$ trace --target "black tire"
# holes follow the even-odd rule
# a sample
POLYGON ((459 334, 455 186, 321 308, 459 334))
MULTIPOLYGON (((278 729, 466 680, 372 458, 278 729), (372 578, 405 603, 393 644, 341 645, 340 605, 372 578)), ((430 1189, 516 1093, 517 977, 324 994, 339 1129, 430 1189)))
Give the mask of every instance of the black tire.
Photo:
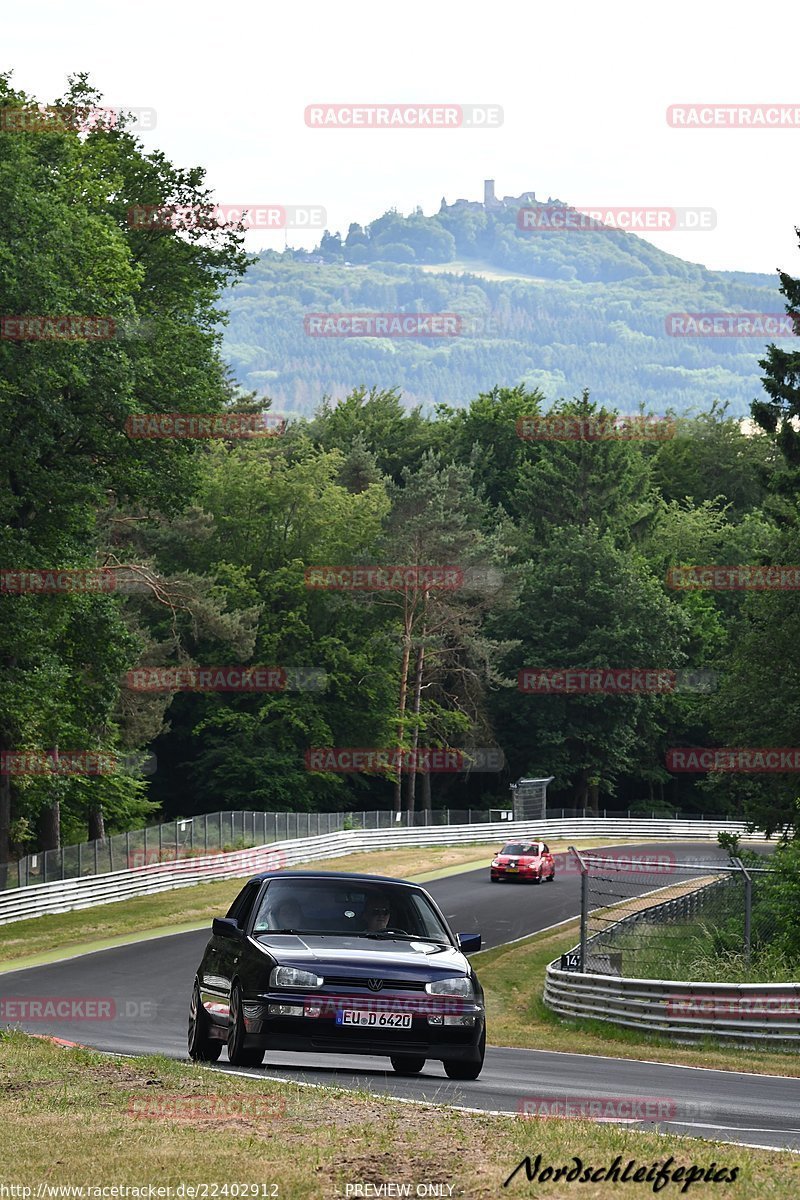
POLYGON ((242 1008, 242 998, 240 985, 236 982, 232 986, 230 998, 230 1019, 227 1043, 228 1056, 229 1062, 233 1065, 244 1067, 254 1067, 262 1064, 265 1051, 244 1047, 245 1032, 242 1008))
POLYGON ((547 878, 547 882, 554 882, 555 880, 555 872, 548 877, 547 878))
POLYGON ((447 1077, 454 1080, 471 1081, 476 1080, 479 1076, 483 1067, 485 1055, 485 1028, 478 1047, 480 1057, 474 1061, 452 1060, 445 1060, 443 1064, 447 1077))
POLYGON ((490 875, 490 882, 501 882, 501 880, 500 879, 490 875))
POLYGON ((222 1040, 209 1038, 209 1030, 210 1022, 202 1003, 198 981, 195 980, 190 1006, 188 1030, 188 1051, 190 1059, 197 1062, 214 1062, 219 1059, 223 1045, 222 1040))
POLYGON ((540 873, 533 877, 533 882, 537 884, 541 884, 543 880, 543 875, 540 873))
POLYGON ((397 1074, 409 1076, 419 1074, 425 1066, 426 1060, 424 1056, 402 1055, 391 1055, 390 1059, 393 1069, 397 1074))

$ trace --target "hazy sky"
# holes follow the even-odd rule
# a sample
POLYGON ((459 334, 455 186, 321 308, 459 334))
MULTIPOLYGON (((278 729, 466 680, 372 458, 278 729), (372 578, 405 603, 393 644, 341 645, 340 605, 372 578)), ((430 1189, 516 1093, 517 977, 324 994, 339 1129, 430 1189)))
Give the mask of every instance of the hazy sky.
MULTIPOLYGON (((323 205, 329 228, 345 232, 350 221, 366 222, 391 207, 435 213, 442 198, 482 198, 483 177, 494 177, 499 195, 530 191, 582 205, 711 207, 718 223, 711 232, 651 234, 648 240, 689 260, 718 268, 800 273, 795 222, 800 223, 800 128, 685 130, 668 127, 665 110, 676 103, 800 103, 792 53, 797 41, 797 6, 782 0, 760 8, 724 4, 648 6, 623 0, 608 6, 573 0, 568 4, 387 4, 306 0, 305 4, 173 2, 126 4, 77 0, 38 0, 28 6, 4 4, 0 64, 13 72, 16 85, 48 102, 63 92, 68 73, 87 69, 109 104, 155 108, 158 126, 141 139, 181 165, 203 165, 221 203, 323 205), (499 129, 311 129, 304 124, 305 107, 315 102, 500 104, 505 118, 499 129)), ((283 247, 283 234, 253 234, 247 244, 283 247)), ((315 241, 290 232, 290 245, 315 241)))

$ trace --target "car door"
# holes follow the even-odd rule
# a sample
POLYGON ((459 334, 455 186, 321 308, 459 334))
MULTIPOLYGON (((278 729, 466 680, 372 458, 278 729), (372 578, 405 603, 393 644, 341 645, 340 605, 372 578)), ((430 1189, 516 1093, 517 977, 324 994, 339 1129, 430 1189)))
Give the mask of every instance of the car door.
POLYGON ((227 918, 236 922, 238 933, 231 936, 212 935, 202 964, 200 982, 201 994, 209 1012, 215 1019, 224 1023, 228 1018, 231 982, 236 973, 247 944, 244 932, 263 885, 261 880, 253 880, 244 887, 227 912, 227 918))

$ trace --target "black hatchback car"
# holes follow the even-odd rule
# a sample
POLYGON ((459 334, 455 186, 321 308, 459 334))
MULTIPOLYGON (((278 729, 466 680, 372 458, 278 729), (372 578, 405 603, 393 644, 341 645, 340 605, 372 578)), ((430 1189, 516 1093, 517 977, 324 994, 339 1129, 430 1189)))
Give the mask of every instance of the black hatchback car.
POLYGON ((196 975, 190 1007, 188 1045, 191 1059, 215 1062, 225 1044, 231 1064, 257 1067, 267 1050, 346 1053, 388 1056, 396 1073, 416 1075, 428 1059, 441 1060, 450 1079, 476 1080, 483 1066, 486 1035, 483 991, 465 954, 480 949, 480 934, 453 934, 431 895, 417 885, 381 876, 295 871, 262 873, 248 881, 224 918, 214 918, 213 932, 196 975))

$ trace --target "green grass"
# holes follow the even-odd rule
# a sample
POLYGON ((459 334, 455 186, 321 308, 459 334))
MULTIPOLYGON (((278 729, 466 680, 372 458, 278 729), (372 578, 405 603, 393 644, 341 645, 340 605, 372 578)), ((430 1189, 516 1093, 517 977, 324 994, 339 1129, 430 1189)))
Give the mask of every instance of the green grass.
MULTIPOLYGON (((374 1095, 235 1076, 157 1057, 124 1060, 15 1034, 0 1035, 0 1091, 3 1095, 3 1183, 32 1186, 35 1197, 37 1185, 206 1186, 206 1196, 248 1196, 231 1188, 233 1184, 264 1185, 257 1194, 287 1200, 324 1200, 345 1196, 349 1184, 410 1183, 412 1196, 418 1183, 450 1185, 453 1200, 495 1200, 501 1194, 517 1197, 547 1196, 553 1200, 609 1200, 608 1184, 558 1182, 536 1187, 521 1170, 505 1190, 502 1184, 526 1156, 542 1155, 540 1166, 572 1164, 574 1155, 596 1169, 610 1165, 616 1156, 647 1168, 673 1157, 671 1167, 738 1168, 736 1183, 695 1184, 689 1195, 725 1200, 787 1200, 800 1194, 800 1158, 787 1152, 757 1150, 570 1119, 528 1120, 403 1103, 374 1095)), ((634 1183, 622 1190, 626 1197, 653 1196, 653 1183, 634 1183)), ((664 1188, 664 1197, 681 1195, 679 1181, 664 1188)), ((468 1085, 462 1099, 470 1104, 468 1085)))
POLYGON ((710 917, 686 922, 676 922, 665 925, 639 923, 635 929, 636 945, 630 945, 622 939, 608 944, 608 950, 622 950, 624 975, 632 977, 728 983, 782 983, 797 982, 798 968, 780 954, 771 952, 769 946, 754 948, 750 961, 746 960, 743 949, 737 951, 720 948, 718 930, 710 917))

